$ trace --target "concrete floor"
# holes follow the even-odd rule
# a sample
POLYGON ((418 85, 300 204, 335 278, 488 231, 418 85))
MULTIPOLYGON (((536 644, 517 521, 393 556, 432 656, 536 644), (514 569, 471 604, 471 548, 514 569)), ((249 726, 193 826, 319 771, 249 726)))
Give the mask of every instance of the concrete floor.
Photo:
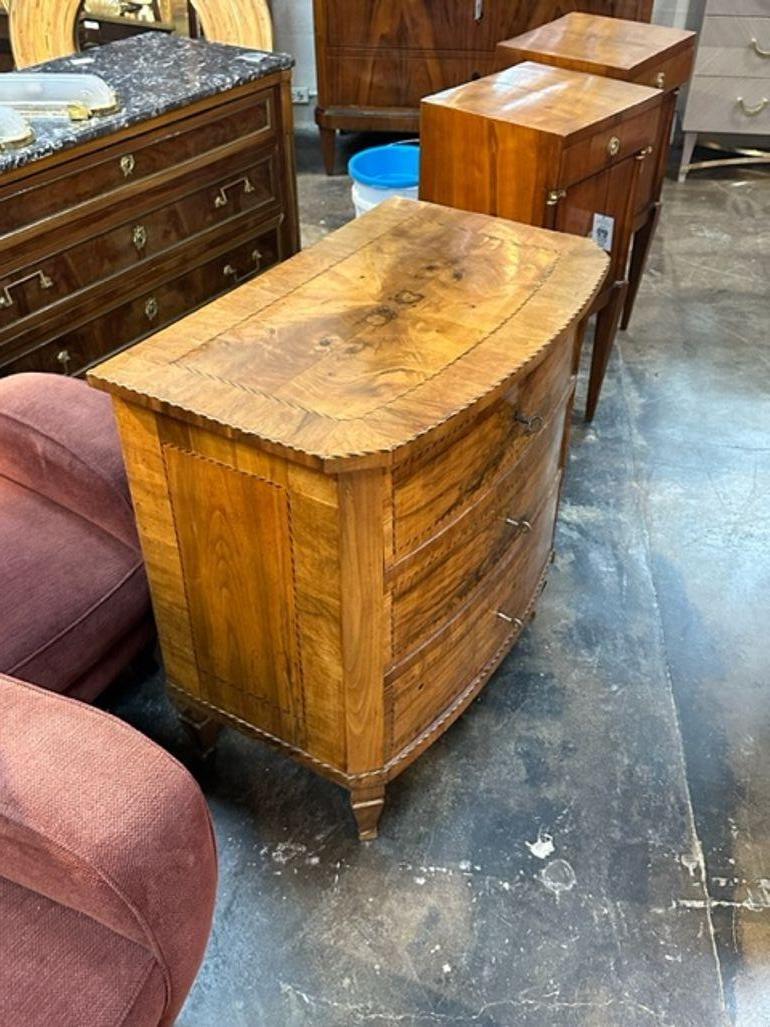
MULTIPOLYGON (((662 225, 630 330, 615 349, 595 424, 587 429, 577 417, 557 541, 558 555, 537 618, 477 702, 432 749, 390 787, 378 842, 359 845, 343 791, 233 731, 223 733, 215 767, 201 771, 164 698, 160 674, 113 689, 107 705, 181 757, 199 776, 213 811, 220 848, 221 884, 215 927, 204 966, 180 1019, 182 1027, 350 1027, 360 1024, 544 1025, 765 1025, 770 1023, 770 349, 770 175, 743 170, 720 177, 710 172, 667 187, 662 225)), ((351 217, 348 179, 322 176, 315 136, 299 138, 300 189, 306 246, 351 217)))

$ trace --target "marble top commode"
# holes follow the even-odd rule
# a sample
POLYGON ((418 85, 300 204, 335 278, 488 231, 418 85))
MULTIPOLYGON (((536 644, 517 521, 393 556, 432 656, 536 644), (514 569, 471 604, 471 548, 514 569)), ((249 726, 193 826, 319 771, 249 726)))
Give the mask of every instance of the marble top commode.
POLYGON ((258 51, 234 46, 176 37, 152 31, 66 57, 46 62, 28 70, 39 72, 87 72, 101 76, 115 91, 122 107, 115 114, 95 117, 85 122, 73 122, 63 118, 34 118, 35 141, 26 146, 0 154, 0 173, 19 168, 90 140, 97 139, 212 95, 220 94, 293 66, 293 58, 286 54, 258 51))

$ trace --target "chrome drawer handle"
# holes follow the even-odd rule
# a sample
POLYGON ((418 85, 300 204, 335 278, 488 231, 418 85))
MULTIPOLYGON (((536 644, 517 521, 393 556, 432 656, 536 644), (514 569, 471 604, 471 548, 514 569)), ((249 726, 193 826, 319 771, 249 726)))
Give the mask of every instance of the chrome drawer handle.
POLYGON ((127 154, 120 158, 120 168, 125 178, 132 176, 136 164, 135 157, 131 154, 127 154))
POLYGON ((220 187, 214 199, 214 206, 218 209, 227 205, 229 201, 228 191, 242 185, 244 194, 250 194, 255 191, 255 187, 250 179, 246 174, 233 181, 225 184, 220 187))
POLYGON ((145 304, 144 311, 146 316, 149 321, 153 321, 158 316, 159 310, 159 305, 155 297, 150 297, 145 304))
POLYGON ((761 114, 770 103, 770 99, 764 97, 755 105, 748 105, 742 97, 738 97, 737 102, 740 106, 744 114, 752 117, 761 114))
POLYGON ((71 361, 71 356, 68 350, 66 348, 59 351, 56 358, 57 362, 62 366, 64 375, 69 373, 69 365, 71 361))
POLYGON ((474 20, 478 23, 482 21, 484 16, 485 0, 474 0, 474 20))
POLYGON ((132 242, 137 251, 140 252, 144 249, 147 243, 148 237, 146 228, 142 225, 138 225, 133 228, 131 236, 132 242))
POLYGON ((543 428, 544 420, 542 416, 537 414, 536 415, 528 416, 517 412, 514 419, 517 424, 524 426, 524 434, 531 435, 538 433, 543 428))
POLYGON ((522 620, 516 617, 512 617, 501 611, 496 611, 496 616, 508 624, 513 624, 517 629, 521 629, 524 625, 522 620))
POLYGON ((527 519, 520 520, 510 517, 505 517, 505 523, 510 526, 517 528, 522 533, 529 533, 532 529, 532 525, 527 519))
POLYGON ((756 55, 762 58, 770 58, 770 50, 767 50, 761 47, 758 40, 755 38, 750 39, 750 45, 756 55))
POLYGON ((0 292, 0 308, 6 308, 14 305, 14 299, 10 291, 32 280, 38 279, 41 289, 48 289, 53 287, 54 283, 52 279, 42 271, 36 271, 4 286, 0 292))
POLYGON ((233 284, 239 284, 254 276, 259 271, 262 255, 258 249, 254 249, 251 254, 251 260, 254 265, 253 270, 249 270, 241 274, 238 271, 232 264, 228 263, 223 269, 223 274, 227 277, 233 277, 233 284))

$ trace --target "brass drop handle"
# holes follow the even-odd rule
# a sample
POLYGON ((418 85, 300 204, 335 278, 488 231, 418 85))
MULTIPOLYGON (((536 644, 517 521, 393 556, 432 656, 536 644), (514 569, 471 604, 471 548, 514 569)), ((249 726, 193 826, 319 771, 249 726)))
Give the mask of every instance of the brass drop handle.
POLYGON ((228 191, 242 185, 244 194, 250 194, 255 191, 255 187, 250 179, 246 174, 231 182, 225 184, 220 187, 217 192, 214 199, 214 207, 219 209, 227 205, 229 201, 228 191))
POLYGON ((139 252, 143 251, 146 246, 148 239, 147 229, 141 224, 133 228, 131 236, 132 242, 138 253, 139 252))
POLYGON ((32 280, 38 279, 40 288, 47 289, 53 287, 54 283, 52 279, 42 271, 39 270, 16 280, 3 287, 0 293, 0 308, 6 308, 12 306, 15 302, 10 290, 14 289, 32 280))
POLYGON ((513 624, 517 629, 521 629, 524 625, 522 620, 517 617, 511 617, 503 611, 496 611, 496 617, 508 624, 513 624))
POLYGON ((752 117, 761 114, 770 103, 770 99, 763 97, 756 105, 748 105, 742 97, 738 97, 737 102, 740 106, 744 114, 752 117))
POLYGON ((57 361, 62 367, 65 374, 69 374, 69 365, 71 361, 71 356, 68 350, 65 348, 58 352, 56 359, 57 361))
POLYGON ((151 297, 146 301, 144 309, 146 317, 149 321, 153 321, 158 316, 159 310, 159 305, 155 297, 151 297))
POLYGON ((239 284, 254 276, 259 271, 262 255, 258 249, 254 249, 251 254, 251 260, 254 264, 254 268, 241 274, 233 265, 229 263, 224 266, 223 273, 226 277, 233 277, 233 284, 239 284))
POLYGON ((555 189, 549 191, 547 195, 546 202, 546 206, 557 206, 561 199, 564 199, 567 195, 566 189, 555 189))
POLYGON ((532 529, 532 525, 527 519, 518 520, 512 517, 506 517, 504 522, 508 525, 517 529, 521 533, 529 533, 532 529))
POLYGON ((515 422, 524 427, 524 434, 531 435, 538 433, 543 428, 544 420, 542 416, 538 414, 530 416, 517 412, 514 418, 515 422))
POLYGON ((770 58, 770 50, 767 50, 762 47, 761 46, 756 38, 752 38, 750 41, 750 45, 756 55, 762 58, 770 58))
POLYGON ((130 154, 126 154, 120 158, 120 168, 123 174, 126 178, 131 176, 134 172, 136 163, 134 155, 130 154))

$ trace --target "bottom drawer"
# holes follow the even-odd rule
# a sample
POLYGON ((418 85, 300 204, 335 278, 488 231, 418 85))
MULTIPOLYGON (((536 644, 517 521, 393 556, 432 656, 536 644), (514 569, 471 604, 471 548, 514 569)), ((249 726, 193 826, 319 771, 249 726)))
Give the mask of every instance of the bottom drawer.
POLYGON ((440 635, 392 671, 386 678, 389 754, 390 759, 425 731, 463 695, 518 635, 522 625, 517 619, 526 616, 535 598, 539 583, 550 556, 559 490, 558 481, 535 517, 527 546, 515 549, 513 556, 491 579, 487 579, 476 593, 440 635))
POLYGON ((0 373, 5 374, 26 371, 53 372, 78 375, 113 353, 130 345, 166 326, 236 285, 277 263, 280 255, 279 228, 272 227, 239 244, 226 252, 191 269, 152 290, 101 315, 95 319, 36 348, 0 367, 0 373))
POLYGON ((767 135, 770 131, 770 78, 732 78, 696 76, 691 85, 684 120, 684 129, 688 132, 709 132, 741 135, 748 134, 767 135))

